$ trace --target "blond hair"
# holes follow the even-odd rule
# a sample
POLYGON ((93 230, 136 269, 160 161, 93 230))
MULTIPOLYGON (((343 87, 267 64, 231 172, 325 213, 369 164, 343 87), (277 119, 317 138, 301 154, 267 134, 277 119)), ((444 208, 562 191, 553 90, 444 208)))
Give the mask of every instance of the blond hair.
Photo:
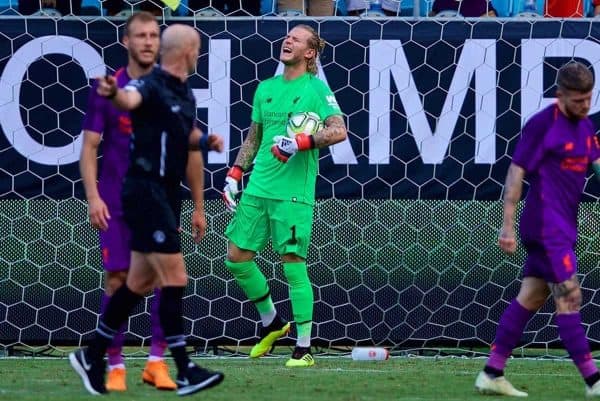
POLYGON ((130 27, 134 21, 138 21, 142 23, 156 22, 156 17, 149 12, 145 11, 141 11, 132 14, 126 21, 123 33, 124 36, 128 36, 130 32, 130 27))
POLYGON ((315 29, 308 25, 304 24, 294 26, 300 28, 301 28, 311 33, 311 37, 308 40, 308 48, 315 50, 315 57, 307 60, 307 71, 316 76, 318 72, 317 61, 324 48, 326 43, 318 34, 315 29))

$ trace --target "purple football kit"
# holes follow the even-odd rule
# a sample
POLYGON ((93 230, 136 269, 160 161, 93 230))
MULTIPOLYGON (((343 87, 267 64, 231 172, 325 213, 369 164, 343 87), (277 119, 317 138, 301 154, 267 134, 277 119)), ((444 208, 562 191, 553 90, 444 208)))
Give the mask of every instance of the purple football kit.
POLYGON ((577 272, 577 262, 574 251, 577 235, 577 214, 589 165, 600 157, 600 148, 593 124, 589 118, 572 120, 563 114, 555 103, 538 112, 526 123, 512 159, 513 163, 523 168, 530 185, 520 223, 521 240, 527 251, 523 275, 541 278, 553 283, 562 283, 577 272))
MULTIPOLYGON (((121 192, 123 180, 129 164, 129 146, 132 129, 130 116, 127 112, 116 109, 109 100, 96 93, 96 83, 94 83, 89 96, 87 110, 83 124, 83 129, 95 132, 103 135, 103 148, 102 165, 98 181, 98 190, 101 197, 107 205, 111 218, 108 223, 108 229, 100 232, 100 244, 104 268, 108 271, 123 271, 129 269, 130 261, 130 231, 124 220, 121 202, 121 192)), ((121 68, 114 74, 119 88, 124 87, 130 80, 125 67, 121 68)))

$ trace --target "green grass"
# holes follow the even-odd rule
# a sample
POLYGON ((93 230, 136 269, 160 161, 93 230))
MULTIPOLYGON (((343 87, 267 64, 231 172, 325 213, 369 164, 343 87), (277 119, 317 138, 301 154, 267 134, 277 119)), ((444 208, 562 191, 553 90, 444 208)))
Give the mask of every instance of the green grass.
MULTIPOLYGON (((483 365, 483 359, 460 358, 424 358, 396 357, 387 361, 371 362, 354 362, 348 358, 336 357, 318 358, 315 367, 308 369, 285 369, 285 358, 264 358, 256 361, 243 358, 200 358, 195 360, 203 366, 226 373, 225 381, 219 387, 185 398, 206 401, 269 401, 274 400, 297 401, 421 401, 426 400, 459 401, 480 400, 489 401, 507 398, 480 396, 473 390, 474 378, 483 365)), ((0 358, 0 400, 22 401, 87 400, 91 398, 84 390, 80 380, 70 368, 66 358, 0 358)), ((507 376, 517 388, 530 392, 529 400, 551 401, 584 400, 584 385, 573 365, 568 361, 525 359, 510 360, 507 376)), ((179 398, 173 393, 160 392, 140 382, 144 359, 127 359, 129 392, 123 393, 111 393, 108 399, 116 401, 141 401, 166 400, 179 398)))

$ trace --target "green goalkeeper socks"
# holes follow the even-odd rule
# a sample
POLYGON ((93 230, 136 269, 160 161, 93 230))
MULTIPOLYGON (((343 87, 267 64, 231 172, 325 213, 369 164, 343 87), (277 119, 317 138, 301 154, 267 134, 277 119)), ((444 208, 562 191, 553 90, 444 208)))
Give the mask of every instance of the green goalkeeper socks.
MULTIPOLYGON (((283 269, 289 285, 290 290, 289 294, 292 306, 293 316, 296 323, 299 343, 310 345, 314 298, 311 284, 308 277, 306 262, 297 262, 295 263, 283 263, 283 269)), ((275 315, 275 309, 266 279, 254 261, 250 261, 237 263, 226 260, 225 264, 247 296, 256 306, 264 325, 268 326, 268 321, 265 325, 265 319, 271 320, 275 315)))
POLYGON ((314 297, 311 284, 307 272, 307 267, 305 262, 288 263, 283 263, 283 269, 290 288, 290 297, 294 319, 296 323, 298 338, 299 342, 310 344, 310 339, 312 324, 314 297))
POLYGON ((226 260, 225 263, 227 267, 233 274, 237 282, 244 291, 247 296, 256 306, 261 318, 264 316, 274 316, 275 308, 270 293, 266 278, 254 261, 241 262, 237 263, 226 260))

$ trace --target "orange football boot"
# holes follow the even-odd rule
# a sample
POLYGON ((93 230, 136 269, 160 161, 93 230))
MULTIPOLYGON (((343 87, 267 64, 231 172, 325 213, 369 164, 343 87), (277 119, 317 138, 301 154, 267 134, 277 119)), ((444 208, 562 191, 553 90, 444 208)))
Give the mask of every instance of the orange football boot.
POLYGON ((123 392, 127 390, 126 381, 126 370, 123 368, 115 368, 109 370, 107 375, 106 388, 108 391, 123 392))
POLYGON ((168 370, 168 366, 164 360, 159 360, 157 361, 148 361, 144 369, 142 374, 142 378, 143 382, 154 386, 160 390, 176 390, 177 386, 175 382, 170 378, 168 370))

